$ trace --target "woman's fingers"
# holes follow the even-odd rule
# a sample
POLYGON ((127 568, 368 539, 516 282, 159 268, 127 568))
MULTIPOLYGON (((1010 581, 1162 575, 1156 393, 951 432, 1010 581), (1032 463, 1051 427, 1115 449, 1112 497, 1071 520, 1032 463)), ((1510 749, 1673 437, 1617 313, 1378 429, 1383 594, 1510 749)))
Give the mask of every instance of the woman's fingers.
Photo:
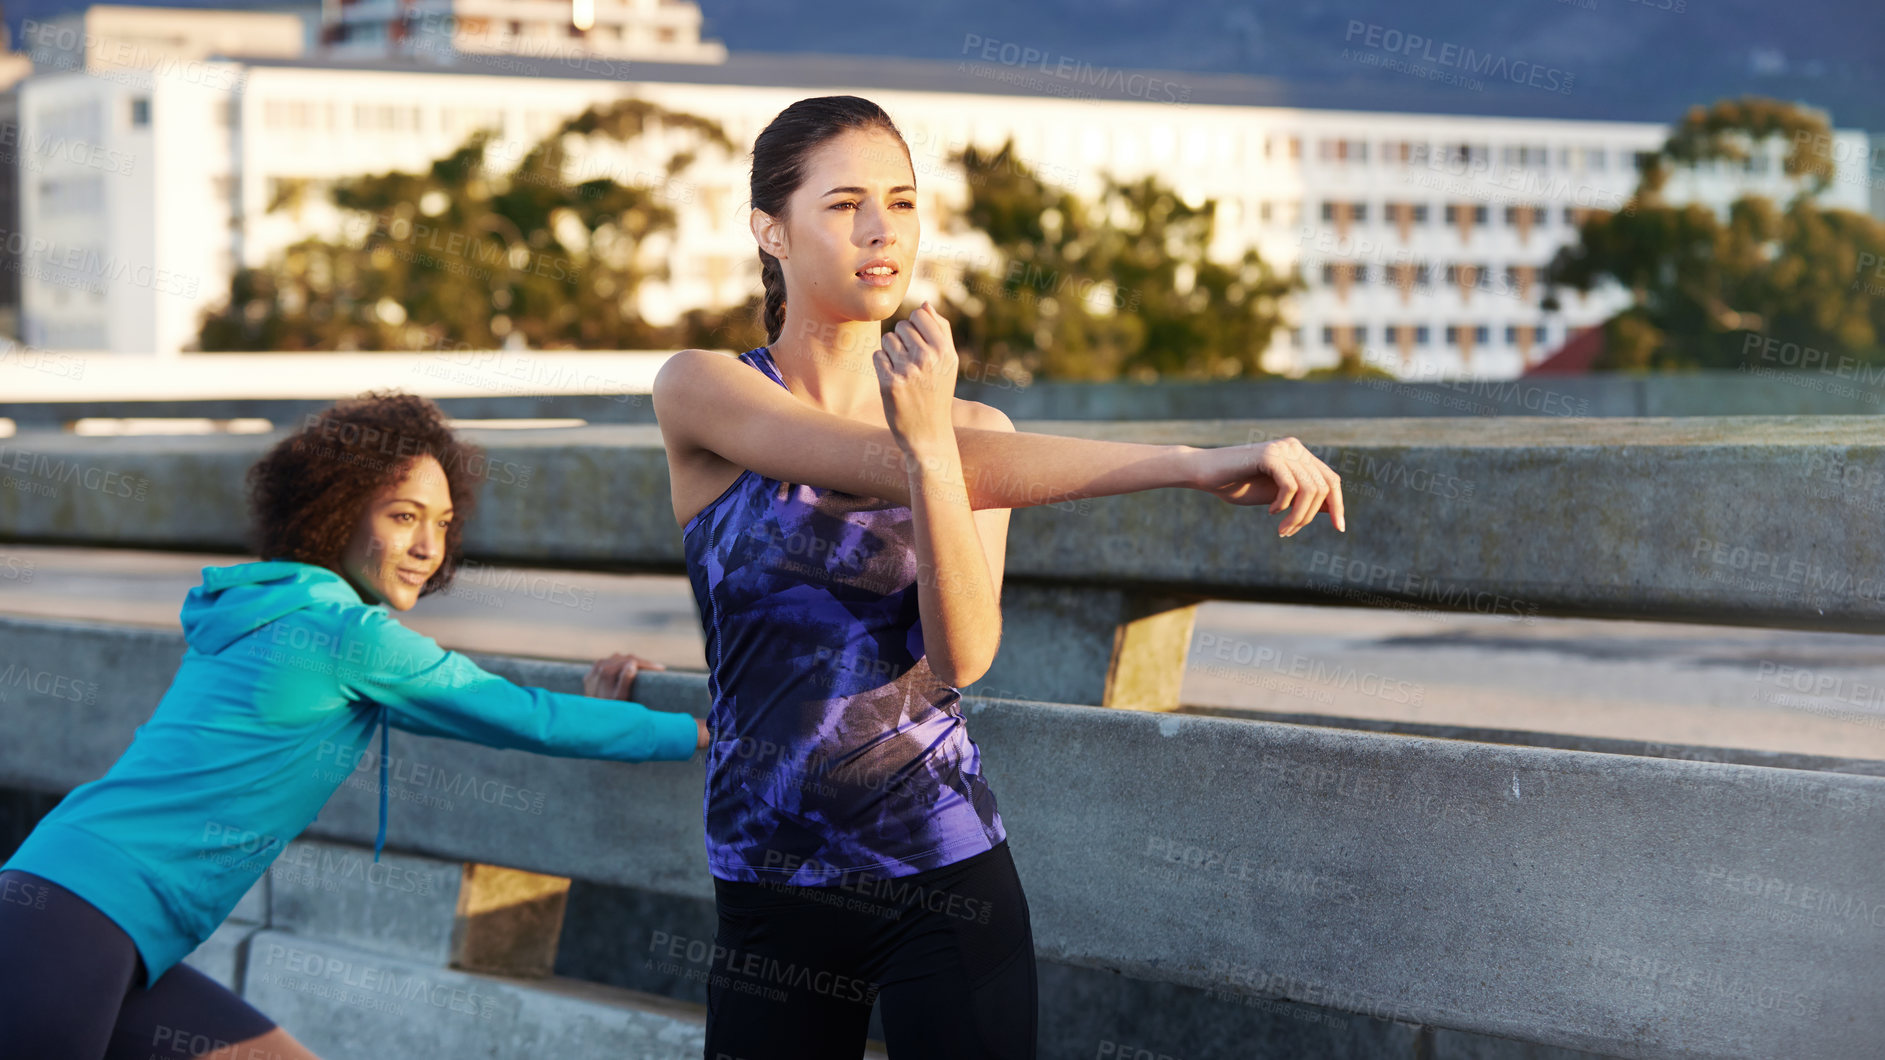
POLYGON ((1342 532, 1346 531, 1345 514, 1345 504, 1339 475, 1323 463, 1322 470, 1330 488, 1326 507, 1337 530, 1342 532))
POLYGON ((608 659, 602 659, 594 663, 584 677, 582 685, 584 695, 594 698, 605 698, 602 691, 604 681, 608 666, 608 659))
POLYGON ((939 350, 952 339, 948 323, 926 300, 906 321, 933 347, 939 350))
POLYGON ((1328 485, 1314 467, 1299 461, 1297 474, 1304 487, 1294 506, 1287 536, 1292 536, 1310 523, 1321 509, 1328 493, 1328 485))
POLYGON ((1288 464, 1279 458, 1265 471, 1277 485, 1277 492, 1270 505, 1268 511, 1273 514, 1286 510, 1298 491, 1298 484, 1292 471, 1288 464))
POLYGON ((666 670, 665 665, 638 657, 629 653, 616 653, 595 662, 583 679, 584 694, 596 698, 629 699, 638 672, 643 669, 666 670))

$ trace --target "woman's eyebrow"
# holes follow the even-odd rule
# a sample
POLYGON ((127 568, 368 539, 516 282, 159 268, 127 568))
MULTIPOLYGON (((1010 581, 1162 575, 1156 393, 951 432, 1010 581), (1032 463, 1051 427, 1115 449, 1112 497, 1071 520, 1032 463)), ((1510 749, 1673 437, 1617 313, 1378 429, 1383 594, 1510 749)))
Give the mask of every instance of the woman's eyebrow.
MULTIPOLYGON (((868 194, 868 189, 852 186, 845 186, 831 189, 825 193, 826 196, 843 193, 858 194, 868 194)), ((902 192, 914 192, 918 190, 912 185, 902 185, 887 190, 890 195, 902 192)))
MULTIPOLYGON (((422 502, 413 498, 397 497, 386 502, 390 504, 404 503, 413 505, 423 510, 427 510, 428 506, 422 502)), ((446 507, 441 514, 446 515, 454 514, 455 509, 451 507, 446 507)))

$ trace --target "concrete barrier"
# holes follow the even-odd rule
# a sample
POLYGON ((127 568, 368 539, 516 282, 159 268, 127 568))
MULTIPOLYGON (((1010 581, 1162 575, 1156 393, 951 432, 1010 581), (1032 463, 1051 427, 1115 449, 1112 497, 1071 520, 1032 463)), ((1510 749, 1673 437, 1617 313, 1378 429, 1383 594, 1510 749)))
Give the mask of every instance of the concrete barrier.
MULTIPOLYGON (((1260 1003, 1282 998, 1356 1016, 1367 1026, 1412 1025, 1631 1057, 1863 1057, 1885 1052, 1885 983, 1875 972, 1885 941, 1885 897, 1874 838, 1885 828, 1885 777, 1417 738, 1218 718, 973 699, 966 706, 1029 898, 1039 955, 1056 965, 1260 1003)), ((395 774, 389 842, 418 857, 488 862, 687 898, 709 895, 700 817, 701 762, 621 765, 546 758, 400 734, 393 739, 394 762, 425 767, 395 774), (405 797, 427 791, 451 796, 448 804, 405 797)), ((0 667, 15 667, 0 714, 9 738, 0 745, 0 787, 57 792, 97 775, 126 742, 175 668, 182 646, 178 635, 79 623, 0 619, 0 667)), ((338 843, 370 844, 378 810, 371 784, 344 783, 311 832, 338 843)), ((640 698, 659 709, 705 710, 703 676, 643 674, 640 698)), ((513 680, 574 691, 582 666, 478 657, 513 680)), ((349 1009, 333 1016, 348 1041, 365 1041, 379 1016, 349 1009)), ((523 1000, 498 999, 520 1026, 535 1026, 523 1000)), ((310 994, 290 984, 262 1000, 290 1005, 310 994)), ((371 761, 356 764, 357 777, 377 777, 371 761)))
MULTIPOLYGON (((1855 631, 1885 631, 1885 539, 1874 530, 1885 509, 1885 441, 1864 417, 1604 420, 1537 418, 1025 424, 1051 433, 1212 447, 1296 434, 1344 476, 1351 533, 1339 534, 1324 520, 1286 542, 1275 538, 1276 518, 1192 491, 1169 490, 1017 509, 1012 522, 1004 593, 1005 649, 980 686, 1047 701, 1173 709, 1185 660, 1190 605, 1205 598, 1473 612, 1521 620, 1540 615, 1689 620, 1855 631)), ((97 438, 26 432, 0 442, 0 541, 239 552, 247 545, 242 473, 276 436, 97 438)), ((681 573, 682 555, 657 428, 616 426, 470 433, 489 450, 480 512, 466 534, 471 557, 519 565, 681 573)))
MULTIPOLYGON (((958 386, 957 395, 993 405, 1017 420, 1145 421, 1199 419, 1474 417, 1658 417, 1766 415, 1875 415, 1885 412, 1885 367, 1853 364, 1814 371, 1787 367, 1777 356, 1758 371, 1715 371, 1649 376, 1606 374, 1560 377, 1297 381, 1278 379, 1138 383, 1020 382, 992 374, 986 381, 967 379, 958 386)), ((464 372, 506 392, 438 398, 448 414, 465 419, 579 418, 598 424, 654 422, 646 391, 603 394, 516 393, 534 377, 502 362, 505 355, 483 355, 488 363, 467 362, 464 372)), ((0 401, 0 416, 30 427, 62 426, 83 418, 262 418, 283 427, 328 403, 327 399, 233 398, 0 401)), ((412 374, 406 384, 434 394, 460 365, 442 365, 435 374, 412 374)))

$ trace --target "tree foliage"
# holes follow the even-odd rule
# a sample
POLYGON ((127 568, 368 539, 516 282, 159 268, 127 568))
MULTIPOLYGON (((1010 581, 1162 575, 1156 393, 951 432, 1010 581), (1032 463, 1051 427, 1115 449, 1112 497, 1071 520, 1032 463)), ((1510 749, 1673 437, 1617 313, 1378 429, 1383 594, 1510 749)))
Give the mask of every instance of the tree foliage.
POLYGON ((1280 274, 1251 249, 1230 265, 1208 258, 1218 214, 1215 200, 1192 206, 1152 178, 1126 183, 1107 178, 1099 202, 1083 202, 1067 190, 1047 185, 1014 157, 1012 140, 993 155, 968 148, 957 157, 971 188, 966 221, 989 236, 995 257, 964 269, 963 295, 948 300, 965 376, 1090 380, 1176 378, 1210 379, 1263 374, 1257 361, 1280 323, 1280 302, 1302 284, 1296 276, 1280 274))
MULTIPOLYGON (((641 247, 671 238, 676 218, 667 196, 702 150, 734 150, 718 123, 638 100, 587 109, 560 124, 507 169, 492 163, 492 132, 481 129, 423 173, 389 172, 344 179, 331 188, 331 200, 348 219, 339 240, 307 238, 288 247, 264 268, 242 268, 233 276, 229 304, 203 319, 200 342, 204 350, 390 350, 453 347, 488 348, 520 340, 533 348, 651 348, 729 329, 728 314, 695 312, 675 326, 657 327, 640 318, 635 297, 646 279, 667 277, 665 261, 650 262, 641 247), (619 182, 610 176, 573 182, 568 178, 573 147, 586 138, 627 144, 656 127, 693 144, 668 158, 660 181, 619 182)), ((286 185, 270 209, 293 209, 299 189, 286 185)))
POLYGON ((1554 306, 1557 285, 1585 291, 1611 280, 1631 292, 1631 304, 1604 324, 1605 351, 1596 367, 1638 371, 1755 366, 1773 339, 1859 362, 1885 361, 1885 286, 1870 280, 1867 264, 1885 261, 1885 224, 1862 213, 1824 206, 1817 200, 1838 175, 1830 128, 1820 113, 1776 100, 1748 97, 1693 108, 1643 168, 1636 193, 1624 210, 1595 213, 1580 226, 1578 241, 1562 249, 1547 271, 1547 309, 1554 306), (1783 203, 1750 193, 1733 200, 1723 216, 1704 204, 1672 204, 1665 193, 1675 173, 1737 167, 1771 139, 1783 143, 1782 170, 1795 192, 1783 203))

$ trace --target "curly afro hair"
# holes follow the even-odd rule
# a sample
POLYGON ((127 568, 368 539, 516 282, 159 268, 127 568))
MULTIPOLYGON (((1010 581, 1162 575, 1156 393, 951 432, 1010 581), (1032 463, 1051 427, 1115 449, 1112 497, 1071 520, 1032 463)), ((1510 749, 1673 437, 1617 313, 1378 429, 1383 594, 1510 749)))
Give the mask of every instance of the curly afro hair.
POLYGON ((447 529, 444 561, 420 592, 421 597, 448 588, 459 567, 464 526, 474 506, 479 479, 473 468, 484 465, 482 449, 455 436, 440 409, 426 398, 396 391, 371 391, 309 416, 300 431, 280 441, 248 471, 247 479, 257 554, 264 559, 290 560, 317 565, 341 573, 343 555, 367 504, 382 490, 400 480, 413 460, 429 453, 443 466, 455 514, 447 529))

